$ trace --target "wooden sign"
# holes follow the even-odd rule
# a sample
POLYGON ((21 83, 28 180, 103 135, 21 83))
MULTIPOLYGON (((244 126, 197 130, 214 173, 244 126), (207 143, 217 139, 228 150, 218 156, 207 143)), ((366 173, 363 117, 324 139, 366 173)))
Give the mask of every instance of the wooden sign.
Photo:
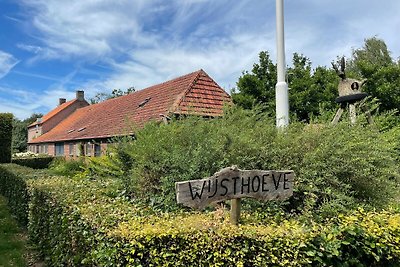
POLYGON ((201 180, 193 180, 175 183, 177 202, 189 207, 201 209, 211 203, 230 199, 253 198, 264 201, 271 200, 284 200, 293 195, 293 190, 294 172, 290 170, 286 171, 262 170, 241 170, 234 166, 223 169, 212 176, 201 180))

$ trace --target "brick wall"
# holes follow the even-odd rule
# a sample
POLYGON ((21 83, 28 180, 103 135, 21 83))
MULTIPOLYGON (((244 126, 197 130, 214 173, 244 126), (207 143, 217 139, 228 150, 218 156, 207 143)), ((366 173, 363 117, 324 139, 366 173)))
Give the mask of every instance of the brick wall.
POLYGON ((59 112, 49 119, 42 124, 42 132, 43 134, 49 131, 75 111, 76 109, 84 107, 90 105, 85 101, 77 101, 72 104, 59 112))
POLYGON ((38 127, 35 126, 28 128, 28 142, 29 142, 35 138, 41 135, 42 135, 42 127, 39 125, 36 126, 38 127))

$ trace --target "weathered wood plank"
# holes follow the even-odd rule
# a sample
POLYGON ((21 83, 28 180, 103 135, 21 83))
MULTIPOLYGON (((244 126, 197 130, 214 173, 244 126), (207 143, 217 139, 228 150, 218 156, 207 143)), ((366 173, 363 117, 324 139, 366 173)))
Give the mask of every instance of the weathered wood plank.
POLYGON ((245 198, 255 198, 263 201, 272 200, 281 200, 286 199, 293 194, 293 190, 294 172, 290 170, 285 171, 265 170, 241 170, 235 167, 230 167, 221 170, 210 177, 204 179, 179 182, 175 183, 177 198, 177 202, 189 207, 201 209, 211 203, 230 199, 245 198))

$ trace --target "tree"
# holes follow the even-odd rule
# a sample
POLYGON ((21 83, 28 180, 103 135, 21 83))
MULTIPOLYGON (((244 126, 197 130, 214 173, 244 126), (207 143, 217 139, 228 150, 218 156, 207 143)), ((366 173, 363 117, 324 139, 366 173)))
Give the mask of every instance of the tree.
POLYGON ((124 91, 120 89, 113 89, 111 93, 105 93, 103 92, 97 93, 94 97, 90 99, 90 103, 93 104, 99 103, 104 101, 110 99, 125 95, 126 95, 136 91, 134 87, 130 87, 124 91))
POLYGON ((348 59, 346 71, 357 78, 368 79, 363 89, 366 92, 371 96, 377 98, 380 102, 380 110, 383 111, 397 109, 400 107, 400 64, 393 59, 384 41, 373 36, 372 38, 366 39, 363 48, 353 50, 352 56, 349 61, 348 59))
POLYGON ((311 61, 303 55, 294 53, 292 62, 294 66, 288 69, 289 83, 290 90, 289 93, 290 111, 301 121, 309 121, 311 116, 319 115, 321 109, 334 109, 336 106, 335 99, 337 96, 337 76, 333 70, 318 66, 314 71, 311 66, 311 61))
MULTIPOLYGON (((337 77, 334 70, 323 67, 318 67, 313 71, 310 60, 305 56, 295 53, 293 56, 293 67, 288 69, 289 93, 290 113, 300 120, 309 121, 310 117, 319 114, 321 107, 325 109, 331 109, 336 107, 335 99, 337 96, 337 77)), ((232 94, 233 101, 238 105, 248 109, 260 104, 264 106, 264 110, 271 114, 275 114, 275 96, 276 74, 276 65, 271 62, 268 52, 261 52, 259 56, 259 63, 254 64, 251 73, 245 71, 237 83, 237 87, 238 93, 235 89, 232 94)))
POLYGON ((277 72, 276 65, 271 61, 268 51, 262 51, 259 55, 259 63, 254 63, 251 73, 245 70, 237 83, 237 93, 235 89, 232 93, 232 96, 234 103, 247 109, 252 109, 255 105, 264 104, 266 109, 267 110, 273 113, 275 112, 275 88, 277 72))
POLYGON ((395 64, 386 45, 384 41, 375 37, 364 39, 364 47, 357 49, 352 50, 352 57, 347 63, 347 70, 351 73, 359 78, 364 77, 368 77, 372 75, 376 72, 381 68, 387 67, 395 64))
POLYGON ((30 117, 22 121, 16 118, 14 118, 13 123, 12 146, 12 150, 14 153, 17 152, 23 152, 27 150, 27 146, 28 132, 27 127, 31 124, 36 121, 37 118, 41 118, 43 115, 39 113, 33 113, 30 117))

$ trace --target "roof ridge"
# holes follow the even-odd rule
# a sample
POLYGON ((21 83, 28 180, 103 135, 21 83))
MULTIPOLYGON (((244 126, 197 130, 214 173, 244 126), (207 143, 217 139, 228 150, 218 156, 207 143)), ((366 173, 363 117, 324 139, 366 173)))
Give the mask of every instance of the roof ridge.
POLYGON ((60 112, 74 103, 75 102, 80 100, 76 99, 72 99, 60 105, 59 105, 46 114, 45 114, 40 118, 42 119, 39 123, 37 120, 29 125, 27 126, 30 127, 41 124, 55 116, 60 112), (56 112, 55 111, 58 109, 60 109, 56 112), (55 113, 51 113, 54 112, 55 112, 55 113), (50 114, 52 115, 49 115, 50 114))
POLYGON ((187 95, 196 83, 202 73, 203 73, 208 76, 208 74, 202 69, 201 69, 197 71, 190 74, 193 74, 197 72, 197 74, 196 76, 186 90, 179 95, 178 96, 177 98, 170 109, 169 112, 173 113, 179 110, 178 109, 178 108, 183 101, 185 96, 187 95))
MULTIPOLYGON (((144 92, 155 87, 157 87, 167 83, 170 83, 189 76, 195 74, 195 73, 199 73, 202 71, 204 72, 203 69, 202 69, 195 71, 188 74, 182 75, 174 78, 170 80, 165 81, 154 85, 149 86, 145 88, 141 89, 138 90, 125 95, 120 96, 104 100, 104 101, 97 103, 91 104, 90 106, 101 104, 103 103, 112 101, 126 97, 134 95, 137 93, 142 92, 144 92)), ((197 74, 196 78, 199 75, 197 74)))

